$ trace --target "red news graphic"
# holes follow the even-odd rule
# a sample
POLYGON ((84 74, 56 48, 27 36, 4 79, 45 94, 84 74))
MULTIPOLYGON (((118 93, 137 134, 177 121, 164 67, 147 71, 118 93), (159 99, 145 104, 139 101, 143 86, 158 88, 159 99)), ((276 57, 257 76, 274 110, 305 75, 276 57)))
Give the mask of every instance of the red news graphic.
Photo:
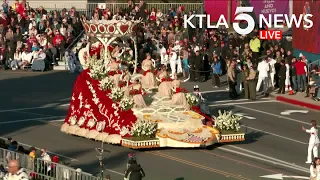
POLYGON ((282 31, 280 30, 260 30, 259 33, 259 39, 262 40, 281 40, 282 38, 282 31))

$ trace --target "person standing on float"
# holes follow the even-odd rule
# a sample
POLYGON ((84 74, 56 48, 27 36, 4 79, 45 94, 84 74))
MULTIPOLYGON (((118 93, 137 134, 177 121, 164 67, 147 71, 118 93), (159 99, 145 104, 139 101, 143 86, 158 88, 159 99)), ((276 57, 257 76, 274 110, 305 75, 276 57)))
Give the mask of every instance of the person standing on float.
POLYGON ((175 50, 172 49, 171 54, 170 52, 169 57, 170 63, 171 73, 170 77, 173 78, 175 73, 176 73, 177 57, 178 59, 177 54, 175 51, 175 50))
POLYGON ((308 150, 308 154, 306 163, 309 164, 313 163, 312 162, 312 159, 318 157, 318 150, 319 142, 318 131, 317 127, 316 120, 312 120, 311 123, 312 127, 309 129, 305 129, 304 126, 302 126, 302 130, 308 133, 310 133, 309 143, 308 150), (312 156, 313 153, 313 158, 312 156))

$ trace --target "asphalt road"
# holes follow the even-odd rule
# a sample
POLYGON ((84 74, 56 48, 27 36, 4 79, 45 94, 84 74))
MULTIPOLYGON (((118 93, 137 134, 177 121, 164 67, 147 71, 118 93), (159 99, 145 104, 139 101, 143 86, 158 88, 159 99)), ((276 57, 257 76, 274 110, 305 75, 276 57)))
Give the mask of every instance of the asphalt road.
MULTIPOLYGON (((263 98, 256 101, 250 101, 242 99, 234 100, 228 100, 228 93, 225 88, 213 89, 209 82, 203 83, 188 83, 184 85, 190 91, 195 84, 199 85, 203 94, 211 103, 210 107, 212 114, 217 114, 218 110, 230 110, 243 116, 242 123, 242 128, 247 134, 245 142, 219 145, 203 149, 161 149, 146 151, 135 151, 139 162, 143 167, 146 173, 146 180, 200 180, 249 179, 253 180, 264 179, 260 176, 279 174, 286 176, 302 176, 307 178, 309 166, 305 164, 307 151, 308 134, 301 131, 301 126, 309 127, 309 121, 319 116, 319 112, 309 110, 277 102, 271 99, 263 98), (280 113, 289 110, 297 110, 301 111, 285 115, 280 113)), ((70 74, 66 72, 49 72, 43 73, 0 71, 0 137, 12 137, 22 143, 42 148, 46 148, 63 159, 71 161, 73 166, 96 175, 99 171, 99 164, 97 160, 95 148, 100 147, 101 143, 82 138, 64 134, 60 132, 60 127, 66 114, 73 84, 76 78, 76 74, 70 74)), ((107 173, 111 175, 112 180, 122 180, 124 171, 126 167, 127 154, 134 151, 123 147, 112 145, 104 145, 111 153, 105 154, 105 162, 107 173)))

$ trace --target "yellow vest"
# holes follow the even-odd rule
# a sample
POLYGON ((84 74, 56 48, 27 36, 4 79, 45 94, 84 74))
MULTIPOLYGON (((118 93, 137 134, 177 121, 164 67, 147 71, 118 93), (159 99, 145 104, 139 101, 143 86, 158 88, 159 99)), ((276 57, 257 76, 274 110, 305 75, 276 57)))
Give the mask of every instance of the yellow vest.
POLYGON ((260 45, 260 41, 257 37, 256 39, 251 39, 250 41, 250 45, 249 43, 250 47, 251 51, 252 49, 252 52, 259 52, 259 50, 261 43, 260 45))

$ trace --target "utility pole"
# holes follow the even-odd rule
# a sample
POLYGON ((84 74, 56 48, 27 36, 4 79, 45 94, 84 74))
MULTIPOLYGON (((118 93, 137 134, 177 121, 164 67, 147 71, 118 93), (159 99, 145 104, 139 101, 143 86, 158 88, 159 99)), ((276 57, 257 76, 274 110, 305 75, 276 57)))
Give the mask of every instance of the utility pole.
POLYGON ((101 147, 102 148, 95 148, 98 154, 97 157, 99 161, 100 169, 100 176, 101 180, 104 180, 104 165, 103 161, 104 157, 103 155, 105 151, 107 152, 111 152, 107 150, 104 150, 104 143, 102 140, 101 147))
POLYGON ((233 18, 232 11, 232 0, 228 0, 228 21, 227 19, 229 27, 231 26, 232 22, 232 16, 233 18))

